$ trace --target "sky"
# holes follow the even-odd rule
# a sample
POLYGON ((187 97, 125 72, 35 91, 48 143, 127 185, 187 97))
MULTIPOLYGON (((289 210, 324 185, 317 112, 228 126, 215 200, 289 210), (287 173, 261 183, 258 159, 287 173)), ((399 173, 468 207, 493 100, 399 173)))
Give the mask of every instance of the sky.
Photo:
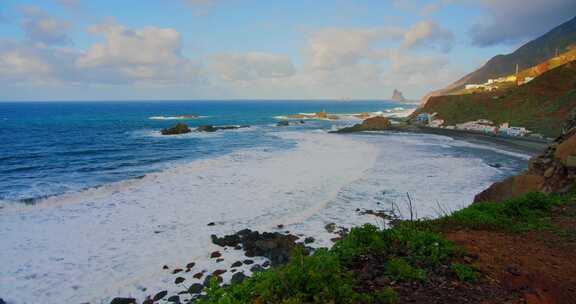
POLYGON ((266 0, 0 0, 0 101, 39 100, 126 100, 225 99, 388 99, 396 87, 408 98, 417 99, 432 90, 443 87, 479 67, 494 55, 508 53, 576 15, 576 1, 572 0, 313 0, 270 1, 266 0))

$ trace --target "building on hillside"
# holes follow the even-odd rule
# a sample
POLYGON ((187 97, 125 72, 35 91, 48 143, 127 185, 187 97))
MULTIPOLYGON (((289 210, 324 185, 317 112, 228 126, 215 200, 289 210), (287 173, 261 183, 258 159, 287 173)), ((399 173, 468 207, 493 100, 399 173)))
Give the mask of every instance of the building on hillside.
POLYGON ((436 113, 432 114, 426 113, 421 113, 416 116, 416 122, 424 124, 427 124, 432 121, 433 117, 437 114, 436 113))
POLYGON ((431 121, 428 124, 429 127, 439 128, 440 127, 444 124, 445 121, 442 119, 435 119, 431 121))
POLYGON ((523 127, 511 127, 509 123, 502 123, 499 127, 498 129, 498 133, 508 136, 524 136, 529 135, 530 131, 523 127))
POLYGON ((456 125, 456 129, 460 130, 464 130, 480 132, 486 133, 495 134, 497 133, 498 129, 497 127, 493 126, 491 121, 483 119, 479 119, 481 120, 471 121, 459 124, 456 125))

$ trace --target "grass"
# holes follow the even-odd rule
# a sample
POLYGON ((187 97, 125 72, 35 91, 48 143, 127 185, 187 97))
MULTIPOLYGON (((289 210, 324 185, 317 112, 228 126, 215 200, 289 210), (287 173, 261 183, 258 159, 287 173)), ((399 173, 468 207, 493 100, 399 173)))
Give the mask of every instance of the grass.
POLYGON ((572 196, 565 197, 532 193, 521 198, 509 200, 499 203, 489 203, 475 204, 440 219, 403 222, 389 229, 383 229, 370 225, 353 228, 347 236, 336 242, 331 249, 319 249, 307 257, 301 250, 295 251, 290 262, 286 265, 256 274, 240 284, 220 288, 215 280, 206 291, 207 295, 196 302, 211 304, 268 303, 398 303, 399 296, 392 286, 368 293, 359 292, 356 280, 349 267, 362 256, 375 255, 385 258, 383 275, 393 282, 408 282, 425 284, 428 273, 432 273, 441 267, 447 269, 462 282, 472 284, 480 281, 479 274, 470 266, 459 262, 464 252, 447 239, 439 232, 448 228, 457 229, 496 229, 508 231, 522 231, 547 227, 551 210, 555 207, 570 201, 572 196))

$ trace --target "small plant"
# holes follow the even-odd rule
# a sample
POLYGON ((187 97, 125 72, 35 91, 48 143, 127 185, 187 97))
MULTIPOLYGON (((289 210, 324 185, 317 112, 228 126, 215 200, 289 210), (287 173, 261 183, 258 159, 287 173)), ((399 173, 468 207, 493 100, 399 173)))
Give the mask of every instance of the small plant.
POLYGON ((398 303, 398 295, 396 291, 392 288, 388 287, 384 289, 379 291, 374 294, 374 299, 376 303, 383 304, 394 304, 398 303))
POLYGON ((426 279, 426 274, 424 270, 411 266, 405 259, 401 258, 392 258, 387 262, 386 266, 387 272, 394 280, 399 281, 407 282, 414 281, 422 281, 426 279))
POLYGON ((451 265, 452 272, 453 271, 454 272, 460 281, 465 282, 472 283, 476 283, 478 280, 477 274, 475 270, 467 265, 456 263, 455 263, 451 265))

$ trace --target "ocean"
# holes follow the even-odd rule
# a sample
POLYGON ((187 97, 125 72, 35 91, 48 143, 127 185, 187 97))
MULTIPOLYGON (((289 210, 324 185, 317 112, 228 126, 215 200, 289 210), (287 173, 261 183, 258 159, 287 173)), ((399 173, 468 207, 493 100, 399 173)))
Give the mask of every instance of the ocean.
MULTIPOLYGON (((135 102, 28 102, 0 103, 0 290, 0 297, 9 303, 104 303, 116 296, 132 296, 142 299, 161 290, 177 292, 183 287, 174 285, 174 276, 162 268, 164 264, 172 268, 195 262, 198 269, 209 271, 225 267, 242 258, 242 251, 220 249, 211 243, 210 234, 228 234, 246 228, 264 231, 285 231, 315 238, 314 247, 329 246, 334 235, 323 229, 329 223, 349 227, 365 223, 384 225, 381 219, 356 210, 383 210, 398 205, 403 216, 407 214, 406 195, 413 199, 417 217, 434 217, 469 205, 475 194, 494 182, 525 169, 528 156, 435 135, 380 132, 350 135, 329 134, 330 130, 360 122, 353 113, 374 112, 388 116, 405 116, 414 106, 384 101, 222 101, 135 102), (184 121, 192 127, 202 125, 251 125, 249 128, 163 137, 158 130, 184 121), (337 121, 306 120, 304 124, 282 127, 276 126, 278 119, 289 114, 323 111, 344 115, 337 121), (216 264, 208 255, 215 250, 221 250, 225 260, 216 264), (181 117, 189 114, 198 115, 197 120, 181 117)), ((195 282, 192 273, 182 274, 188 284, 195 282)))

